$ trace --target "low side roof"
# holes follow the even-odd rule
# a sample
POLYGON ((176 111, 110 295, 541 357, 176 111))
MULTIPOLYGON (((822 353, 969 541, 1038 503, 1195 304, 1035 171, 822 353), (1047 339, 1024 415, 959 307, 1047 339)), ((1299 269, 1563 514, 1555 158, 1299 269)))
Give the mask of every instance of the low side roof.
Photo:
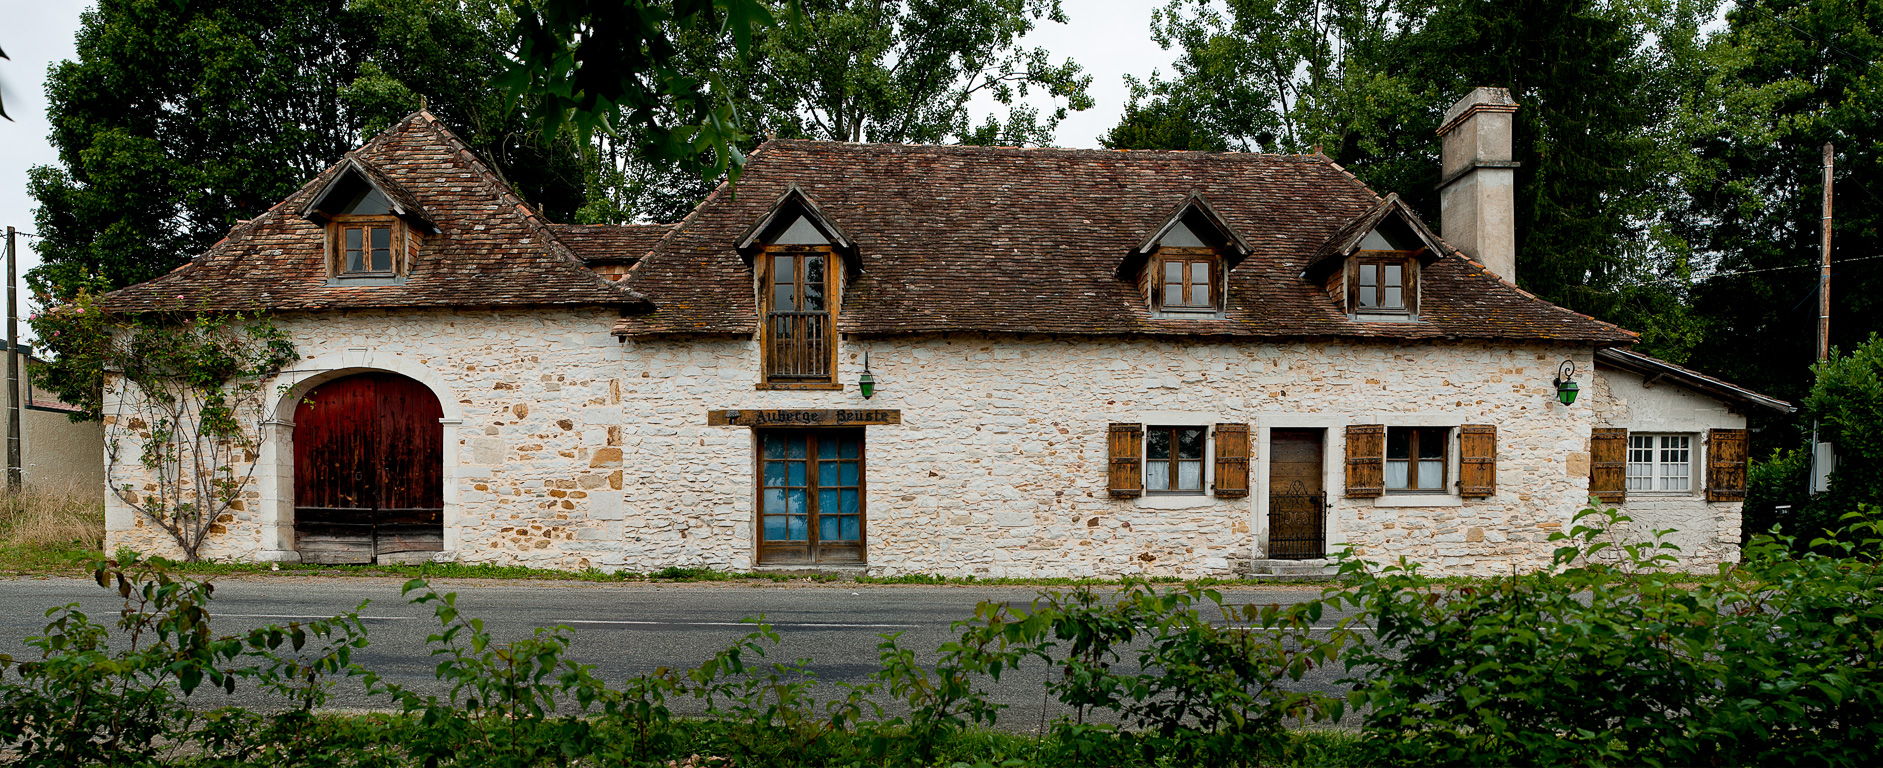
POLYGON ((882 334, 960 331, 1124 335, 1201 335, 1245 337, 1473 338, 1628 343, 1633 333, 1538 300, 1449 249, 1422 273, 1421 323, 1353 322, 1323 290, 1300 277, 1308 261, 1338 229, 1380 207, 1382 200, 1325 157, 1223 153, 1030 149, 770 141, 754 154, 735 193, 722 185, 623 280, 655 302, 655 310, 619 320, 616 334, 752 333, 757 321, 751 270, 733 249, 739 238, 794 183, 855 240, 863 269, 846 288, 840 332, 882 334), (1230 272, 1227 308, 1220 318, 1154 319, 1135 285, 1114 275, 1119 259, 1146 240, 1192 192, 1201 193, 1253 248, 1250 257, 1230 272))
POLYGON ((1617 348, 1598 349, 1595 355, 1596 362, 1649 377, 1664 379, 1678 386, 1727 402, 1760 407, 1787 414, 1796 409, 1789 403, 1689 369, 1630 350, 1617 348))
POLYGON ((549 226, 561 242, 586 264, 631 264, 641 259, 663 238, 674 230, 675 224, 619 225, 583 225, 555 224, 549 226))
POLYGON ((422 110, 406 118, 255 219, 239 225, 204 254, 164 276, 108 294, 104 304, 114 310, 131 312, 182 308, 211 311, 261 308, 303 310, 390 307, 556 305, 634 306, 646 300, 594 274, 514 192, 431 114, 422 110), (299 215, 309 201, 350 165, 353 157, 399 189, 437 225, 437 233, 424 238, 414 267, 403 284, 378 286, 327 286, 323 227, 299 215))

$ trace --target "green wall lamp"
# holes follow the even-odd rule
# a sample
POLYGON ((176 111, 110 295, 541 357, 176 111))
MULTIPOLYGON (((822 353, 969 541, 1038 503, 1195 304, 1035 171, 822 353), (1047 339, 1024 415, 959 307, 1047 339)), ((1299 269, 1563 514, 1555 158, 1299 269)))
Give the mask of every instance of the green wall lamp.
POLYGON ((1576 369, 1575 364, 1569 360, 1565 360, 1560 364, 1554 384, 1558 399, 1566 406, 1573 405, 1579 393, 1579 386, 1573 379, 1576 369))
POLYGON ((872 397, 875 392, 876 382, 869 368, 869 354, 866 350, 865 357, 865 367, 858 381, 859 388, 864 398, 868 399, 872 397))

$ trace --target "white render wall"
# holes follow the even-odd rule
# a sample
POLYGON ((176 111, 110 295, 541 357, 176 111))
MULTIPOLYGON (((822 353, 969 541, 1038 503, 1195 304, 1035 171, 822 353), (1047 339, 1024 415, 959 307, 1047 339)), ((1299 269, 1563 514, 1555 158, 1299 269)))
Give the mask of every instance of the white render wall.
POLYGON ((1663 539, 1676 545, 1692 567, 1703 568, 1709 563, 1738 562, 1741 537, 1741 502, 1708 502, 1705 497, 1707 441, 1709 429, 1746 429, 1746 415, 1730 411, 1724 403, 1664 381, 1650 385, 1637 373, 1601 366, 1596 369, 1589 400, 1597 415, 1595 427, 1628 429, 1630 433, 1691 434, 1693 479, 1690 492, 1628 492, 1618 508, 1635 519, 1625 538, 1644 541, 1654 530, 1675 529, 1663 539))
MULTIPOLYGON (((609 335, 611 312, 542 311, 380 311, 281 316, 306 360, 284 379, 281 412, 262 453, 252 501, 228 519, 207 554, 224 559, 292 559, 292 402, 319 381, 362 370, 391 370, 421 380, 439 394, 446 416, 446 557, 461 561, 648 571, 668 566, 754 567, 753 439, 749 428, 706 426, 709 409, 899 408, 903 424, 865 428, 869 572, 999 576, 1232 575, 1264 555, 1268 437, 1274 427, 1326 428, 1324 486, 1330 497, 1329 549, 1350 543, 1370 558, 1405 556, 1445 573, 1495 573, 1547 564, 1553 547, 1546 539, 1586 504, 1588 441, 1596 397, 1568 408, 1556 403, 1549 380, 1563 358, 1589 369, 1590 350, 1571 346, 1501 347, 1483 344, 1241 343, 959 335, 845 341, 839 358, 843 391, 760 391, 756 342, 722 337, 621 342, 609 335), (1359 423, 1416 426, 1498 425, 1498 494, 1482 501, 1452 495, 1343 499, 1344 426, 1359 423), (1106 495, 1107 425, 1113 421, 1179 425, 1245 421, 1255 426, 1252 496, 1114 499, 1106 495), (880 386, 867 402, 854 388, 865 349, 880 386)), ((107 545, 168 554, 174 550, 118 500, 110 500, 107 545)), ((1737 505, 1705 505, 1732 520, 1736 543, 1737 505)))

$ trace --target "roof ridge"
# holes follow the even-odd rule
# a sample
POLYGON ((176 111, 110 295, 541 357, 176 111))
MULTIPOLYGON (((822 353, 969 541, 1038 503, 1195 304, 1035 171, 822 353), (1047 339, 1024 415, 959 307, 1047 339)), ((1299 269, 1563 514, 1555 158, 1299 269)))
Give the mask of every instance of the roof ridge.
POLYGON ((483 185, 494 194, 500 206, 510 208, 518 212, 527 227, 549 248, 549 252, 560 260, 563 265, 574 270, 609 291, 620 294, 624 299, 651 304, 647 297, 607 279, 587 267, 582 260, 573 253, 548 224, 522 201, 504 180, 500 178, 460 139, 427 110, 420 110, 407 117, 407 121, 424 115, 426 125, 464 161, 483 185))
POLYGON ((898 149, 938 150, 968 154, 977 153, 1000 154, 1060 153, 1105 156, 1166 156, 1175 155, 1232 159, 1262 159, 1295 162, 1312 162, 1326 158, 1310 153, 1280 153, 1229 151, 1138 149, 1125 150, 1100 148, 1003 146, 952 144, 886 142, 857 142, 811 139, 773 138, 764 142, 759 149, 771 144, 788 145, 802 145, 849 148, 864 151, 894 151, 898 149))

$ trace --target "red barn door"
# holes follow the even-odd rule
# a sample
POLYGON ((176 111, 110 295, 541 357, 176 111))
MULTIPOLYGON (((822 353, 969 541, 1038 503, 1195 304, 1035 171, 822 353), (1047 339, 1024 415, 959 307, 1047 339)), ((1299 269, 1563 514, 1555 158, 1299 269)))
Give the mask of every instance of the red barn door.
POLYGON ((426 386, 409 378, 389 373, 364 373, 333 380, 311 390, 296 407, 294 422, 296 521, 297 547, 304 562, 341 563, 404 562, 422 560, 443 549, 443 433, 441 404, 426 386))

